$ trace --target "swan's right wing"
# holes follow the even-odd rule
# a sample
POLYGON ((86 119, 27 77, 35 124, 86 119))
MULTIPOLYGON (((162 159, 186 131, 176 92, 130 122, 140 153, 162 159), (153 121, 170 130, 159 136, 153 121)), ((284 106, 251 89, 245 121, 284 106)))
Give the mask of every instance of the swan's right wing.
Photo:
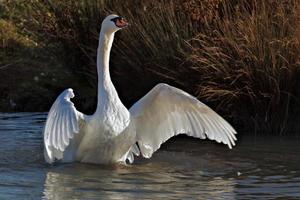
POLYGON ((79 123, 84 120, 84 116, 81 112, 77 111, 74 105, 69 99, 75 96, 72 89, 67 89, 59 95, 49 111, 44 130, 44 142, 45 150, 44 155, 47 162, 51 163, 58 159, 58 160, 63 158, 63 153, 76 133, 79 133, 80 130, 79 123))
POLYGON ((163 142, 176 135, 181 134, 186 134, 190 136, 202 139, 208 138, 228 145, 230 149, 235 143, 236 138, 235 136, 236 132, 228 122, 207 106, 194 97, 179 89, 165 84, 160 84, 155 87, 146 95, 131 107, 129 111, 136 128, 136 133, 137 139, 141 152, 144 157, 151 157, 152 153, 156 151, 163 142))

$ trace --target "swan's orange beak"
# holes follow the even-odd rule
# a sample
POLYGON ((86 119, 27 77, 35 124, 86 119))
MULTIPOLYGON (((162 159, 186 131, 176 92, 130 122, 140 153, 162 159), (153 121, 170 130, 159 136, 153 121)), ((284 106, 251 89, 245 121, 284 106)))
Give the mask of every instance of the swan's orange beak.
POLYGON ((117 19, 115 23, 117 27, 122 28, 127 27, 129 25, 127 21, 123 18, 118 18, 120 19, 117 19))

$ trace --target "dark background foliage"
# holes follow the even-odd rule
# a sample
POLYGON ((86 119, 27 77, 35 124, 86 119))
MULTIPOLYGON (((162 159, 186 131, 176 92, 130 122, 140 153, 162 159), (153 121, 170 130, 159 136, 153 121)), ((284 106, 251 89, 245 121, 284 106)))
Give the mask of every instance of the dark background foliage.
POLYGON ((196 96, 203 102, 209 105, 220 113, 240 130, 246 129, 255 132, 282 134, 297 132, 297 121, 299 117, 299 88, 300 84, 299 73, 299 0, 271 0, 261 1, 237 0, 233 1, 225 0, 183 0, 175 1, 157 0, 153 1, 87 0, 74 1, 44 0, 14 1, 5 0, 0 3, 0 37, 1 41, 0 62, 0 111, 47 111, 60 91, 71 86, 76 92, 75 102, 79 110, 92 113, 95 108, 96 98, 96 52, 101 21, 108 14, 115 13, 125 17, 131 23, 130 27, 117 33, 111 56, 111 66, 112 78, 123 102, 129 107, 159 82, 165 82, 180 88, 196 96))

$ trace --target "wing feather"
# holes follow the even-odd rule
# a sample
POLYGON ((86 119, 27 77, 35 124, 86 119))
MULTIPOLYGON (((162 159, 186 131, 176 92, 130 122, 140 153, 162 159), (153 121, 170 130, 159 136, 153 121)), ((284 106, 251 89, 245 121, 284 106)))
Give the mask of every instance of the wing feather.
POLYGON ((51 138, 51 142, 50 144, 56 148, 56 146, 55 135, 58 123, 59 119, 58 121, 58 117, 55 113, 55 118, 52 125, 51 127, 50 125, 51 133, 55 133, 53 134, 49 134, 50 138, 51 138))
POLYGON ((66 117, 67 131, 67 136, 68 138, 72 138, 73 137, 72 130, 73 132, 73 127, 71 121, 71 114, 69 113, 67 113, 66 117))
POLYGON ((60 128, 59 141, 60 141, 59 143, 59 147, 60 151, 64 151, 64 150, 67 145, 66 145, 68 138, 65 138, 65 134, 66 136, 67 134, 66 130, 67 131, 65 127, 65 116, 67 111, 64 111, 61 117, 61 124, 60 128))
POLYGON ((78 133, 79 132, 78 123, 76 115, 76 112, 70 112, 70 122, 72 125, 72 130, 76 133, 78 133))
POLYGON ((62 113, 59 115, 58 116, 57 120, 56 124, 57 122, 56 128, 54 134, 54 142, 53 144, 55 148, 59 150, 59 146, 60 142, 58 138, 59 138, 60 133, 61 121, 62 123, 61 117, 63 113, 63 110, 62 113))
POLYGON ((60 159, 63 157, 63 153, 70 143, 70 139, 74 138, 74 134, 79 133, 79 125, 78 125, 80 121, 84 121, 85 116, 81 112, 77 111, 73 104, 70 100, 74 95, 72 89, 67 89, 60 94, 52 106, 48 114, 44 131, 45 156, 47 162, 51 163, 55 161, 55 159, 60 159))
POLYGON ((207 106, 189 94, 177 88, 164 84, 159 84, 130 108, 131 117, 135 121, 137 140, 141 150, 142 155, 145 157, 151 157, 152 153, 156 151, 160 146, 164 142, 173 136, 184 133, 190 136, 205 139, 206 137, 217 142, 226 144, 230 148, 235 145, 236 136, 235 136, 236 132, 228 122, 207 106))
POLYGON ((64 149, 67 145, 68 147, 69 142, 68 133, 66 132, 68 132, 66 119, 67 115, 67 113, 66 111, 62 117, 62 121, 66 122, 62 124, 61 130, 62 132, 61 139, 63 146, 64 149), (67 131, 62 131, 65 130, 67 131))

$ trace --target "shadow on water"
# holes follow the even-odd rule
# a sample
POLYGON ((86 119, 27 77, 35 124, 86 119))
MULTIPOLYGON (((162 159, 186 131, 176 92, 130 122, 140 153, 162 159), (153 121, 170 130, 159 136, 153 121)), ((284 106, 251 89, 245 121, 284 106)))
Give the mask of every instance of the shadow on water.
POLYGON ((281 197, 286 198, 300 198, 300 184, 299 155, 300 151, 299 138, 253 137, 242 137, 235 148, 231 151, 222 145, 209 141, 198 140, 187 138, 175 138, 163 145, 161 149, 150 159, 137 159, 134 165, 124 166, 105 166, 81 164, 77 163, 51 166, 44 163, 43 157, 42 130, 46 115, 42 113, 18 113, 10 114, 0 113, 0 199, 130 199, 159 199, 163 198, 176 199, 258 199, 269 199, 281 197))

